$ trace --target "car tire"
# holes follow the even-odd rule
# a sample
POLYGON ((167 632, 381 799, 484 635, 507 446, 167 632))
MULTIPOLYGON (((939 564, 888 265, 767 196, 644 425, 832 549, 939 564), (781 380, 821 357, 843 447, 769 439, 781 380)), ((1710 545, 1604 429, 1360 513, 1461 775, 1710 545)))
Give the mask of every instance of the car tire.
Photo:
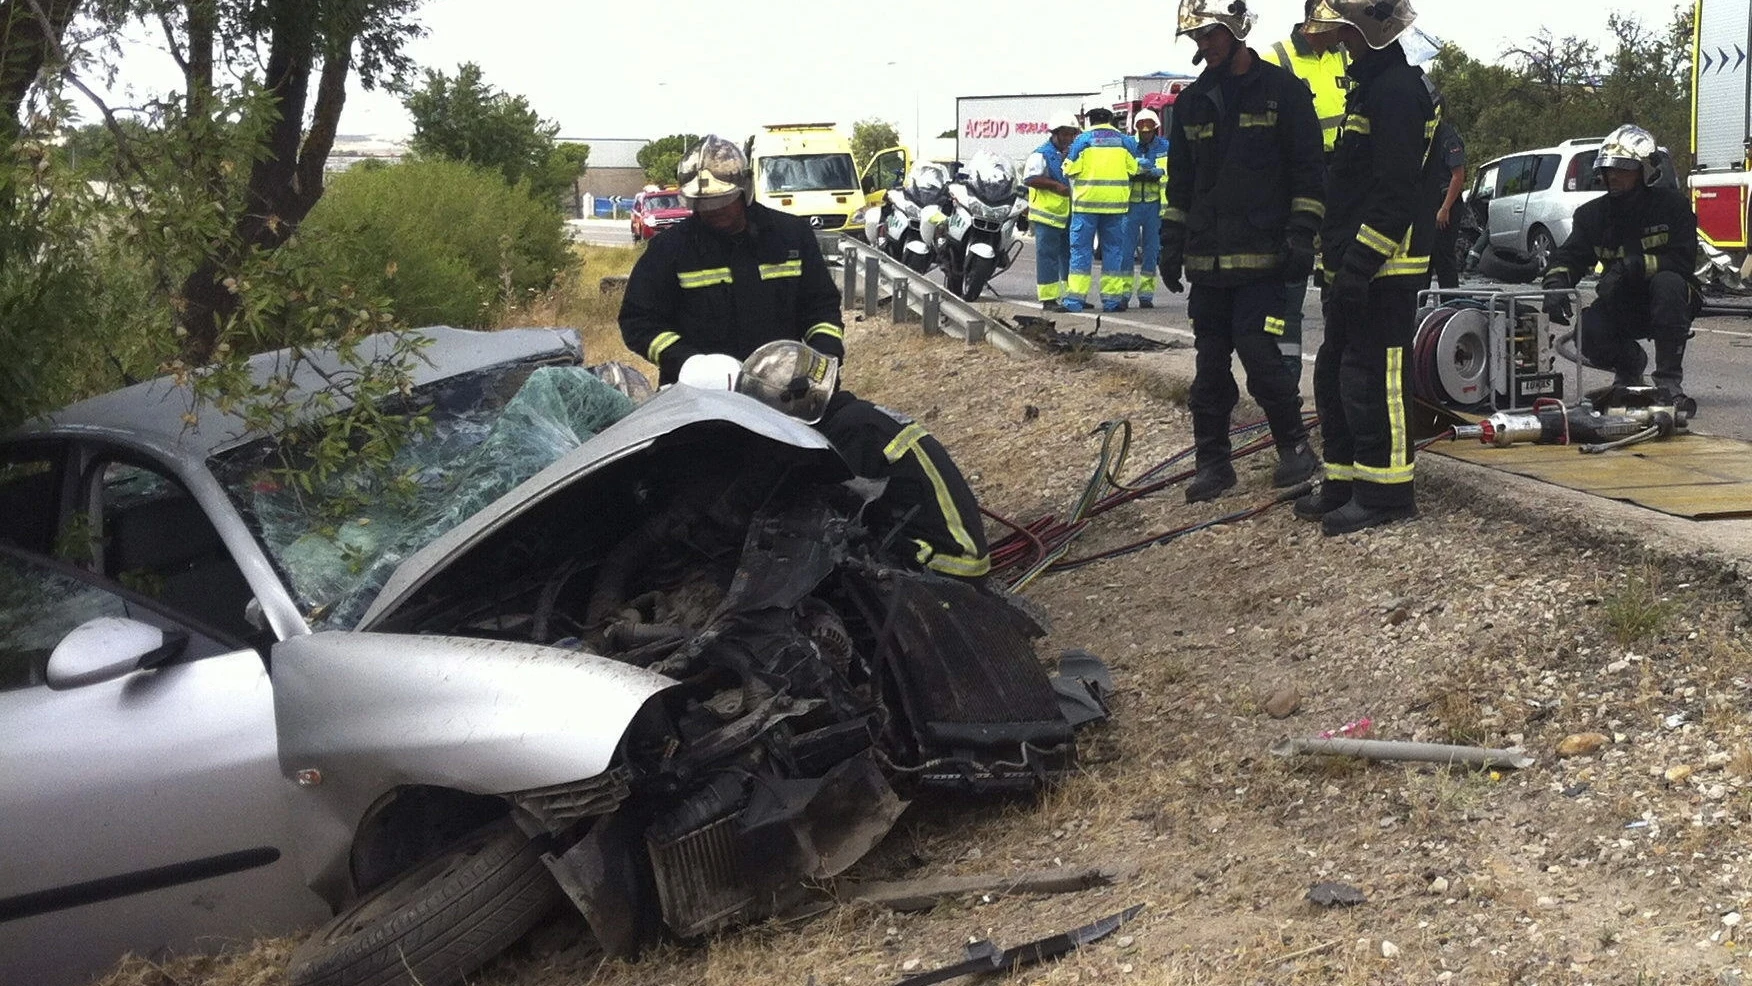
POLYGON ((1477 273, 1484 278, 1505 283, 1516 284, 1530 283, 1538 279, 1542 272, 1530 261, 1519 259, 1499 248, 1486 247, 1477 268, 1477 273))
POLYGON ((1530 232, 1528 242, 1528 256, 1536 271, 1541 275, 1549 264, 1557 246, 1554 239, 1545 227, 1536 225, 1530 232))
POLYGON ((288 981, 295 986, 453 986, 523 936, 562 899, 562 892, 540 859, 541 848, 506 818, 483 827, 351 904, 294 951, 288 966, 288 981))

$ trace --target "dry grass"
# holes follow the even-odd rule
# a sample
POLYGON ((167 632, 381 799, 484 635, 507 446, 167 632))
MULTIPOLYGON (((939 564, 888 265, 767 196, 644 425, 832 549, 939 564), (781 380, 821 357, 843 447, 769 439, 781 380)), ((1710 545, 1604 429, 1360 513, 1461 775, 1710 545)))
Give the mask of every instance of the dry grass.
POLYGON ((578 266, 561 277, 552 288, 520 305, 511 306, 500 315, 494 328, 531 327, 569 327, 577 330, 583 343, 586 361, 592 364, 619 360, 633 365, 655 382, 657 370, 640 355, 631 353, 622 342, 617 321, 622 294, 618 289, 603 290, 601 283, 604 278, 627 274, 643 250, 642 246, 603 246, 576 243, 572 250, 579 259, 578 266))

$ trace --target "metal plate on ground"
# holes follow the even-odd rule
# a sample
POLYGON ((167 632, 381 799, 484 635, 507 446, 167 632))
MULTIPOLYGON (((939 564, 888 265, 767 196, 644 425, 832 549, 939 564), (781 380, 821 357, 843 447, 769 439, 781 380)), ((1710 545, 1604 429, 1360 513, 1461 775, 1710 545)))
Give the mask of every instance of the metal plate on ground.
POLYGON ((1702 520, 1752 517, 1752 443, 1723 437, 1690 434, 1597 455, 1584 455, 1573 447, 1528 445, 1506 448, 1460 443, 1437 443, 1427 451, 1612 499, 1621 500, 1672 515, 1702 520))

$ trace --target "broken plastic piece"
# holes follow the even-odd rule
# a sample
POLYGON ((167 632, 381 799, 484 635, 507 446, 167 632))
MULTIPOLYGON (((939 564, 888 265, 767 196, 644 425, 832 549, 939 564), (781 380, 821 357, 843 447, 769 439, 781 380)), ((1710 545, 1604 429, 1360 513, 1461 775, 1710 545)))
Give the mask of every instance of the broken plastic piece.
POLYGON ((1104 721, 1111 715, 1105 698, 1114 691, 1111 674, 1105 663, 1085 649, 1070 649, 1061 654, 1057 672, 1052 675, 1050 681, 1057 696, 1060 710, 1074 729, 1092 722, 1104 721))
POLYGON ((1270 747, 1271 754, 1279 756, 1309 754, 1349 756, 1373 760, 1398 760, 1468 765, 1481 767, 1502 766, 1521 769, 1532 765, 1537 761, 1518 748, 1496 749, 1428 743, 1331 738, 1287 738, 1270 747))
POLYGON ((1365 716, 1356 720, 1348 722, 1334 730, 1324 730, 1316 736, 1320 739, 1345 738, 1361 738, 1366 736, 1372 731, 1372 721, 1369 717, 1365 716))
POLYGON ((1001 951, 989 940, 977 940, 966 945, 967 959, 955 964, 901 979, 895 986, 927 986, 970 975, 1015 971, 1026 966, 1059 958, 1109 935, 1143 911, 1146 905, 1139 904, 1084 926, 1001 951))

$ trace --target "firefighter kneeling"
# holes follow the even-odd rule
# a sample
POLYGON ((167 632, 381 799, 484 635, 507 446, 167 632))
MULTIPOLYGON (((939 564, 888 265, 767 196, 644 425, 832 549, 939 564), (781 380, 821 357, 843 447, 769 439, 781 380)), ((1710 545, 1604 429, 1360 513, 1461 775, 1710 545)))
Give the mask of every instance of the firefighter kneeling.
MULTIPOLYGON (((1609 134, 1599 151, 1596 164, 1609 193, 1576 209, 1572 233, 1553 256, 1542 285, 1547 291, 1570 289, 1599 262, 1605 268, 1596 285, 1596 300, 1583 311, 1578 343, 1583 357, 1590 366, 1613 370, 1615 386, 1644 386, 1648 358, 1639 339, 1652 338, 1655 352, 1653 383, 1678 412, 1687 417, 1696 414, 1696 402, 1684 394, 1682 363, 1691 322, 1701 309, 1702 299, 1692 267, 1697 252, 1696 217, 1685 194, 1676 188, 1657 186, 1662 177, 1655 138, 1639 126, 1624 125, 1609 134)), ((1549 295, 1544 309, 1554 323, 1568 325, 1573 311, 1568 296, 1549 295)))

